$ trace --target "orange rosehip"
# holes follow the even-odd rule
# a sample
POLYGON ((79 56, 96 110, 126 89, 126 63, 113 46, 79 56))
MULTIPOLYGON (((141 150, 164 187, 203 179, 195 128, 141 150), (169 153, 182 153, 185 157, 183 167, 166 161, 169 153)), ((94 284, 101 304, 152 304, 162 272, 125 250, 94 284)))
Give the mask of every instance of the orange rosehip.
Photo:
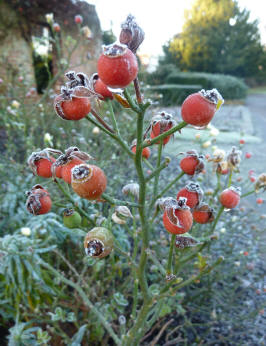
POLYGON ((52 206, 52 202, 49 194, 47 190, 43 189, 44 188, 40 185, 36 185, 30 190, 32 191, 27 192, 28 197, 26 203, 27 210, 31 213, 35 215, 45 214, 49 212, 52 206))
MULTIPOLYGON (((63 111, 65 120, 72 120, 76 121, 81 119, 83 118, 90 112, 91 108, 91 104, 89 98, 82 98, 74 97, 70 100, 66 100, 61 103, 61 107, 63 111)), ((55 98, 55 105, 61 97, 60 95, 55 98)))
POLYGON ((206 204, 201 204, 201 205, 195 208, 192 214, 193 214, 193 218, 196 223, 203 224, 209 223, 213 221, 214 219, 213 209, 211 208, 206 204))
MULTIPOLYGON (((143 147, 142 153, 142 157, 146 158, 147 160, 150 157, 151 153, 151 151, 149 147, 145 147, 144 149, 143 147)), ((136 141, 135 139, 132 143, 131 148, 131 150, 135 155, 136 151, 136 141)))
MULTIPOLYGON (((172 119, 172 115, 165 112, 156 115, 152 117, 150 127, 149 125, 148 131, 151 127, 151 132, 150 136, 152 140, 153 139, 160 135, 169 130, 176 124, 175 120, 172 119)), ((171 135, 170 135, 163 139, 163 143, 164 145, 168 143, 171 137, 171 135)), ((159 140, 156 144, 160 144, 159 140)))
POLYGON ((136 57, 125 45, 115 43, 104 47, 104 50, 98 61, 98 74, 103 83, 110 87, 115 88, 123 88, 130 84, 137 76, 138 70, 138 63, 136 57))
POLYGON ((106 84, 104 84, 100 78, 97 78, 95 82, 94 83, 94 91, 101 96, 100 98, 104 100, 109 99, 113 99, 113 95, 111 91, 108 88, 106 84))
POLYGON ((198 173, 202 172, 203 173, 204 168, 203 155, 198 155, 198 153, 194 150, 190 150, 192 151, 188 151, 185 155, 186 155, 180 162, 180 167, 184 173, 185 173, 188 175, 195 175, 193 174, 198 173))
POLYGON ((71 184, 71 172, 72 168, 83 163, 84 163, 84 161, 80 159, 76 158, 74 158, 72 159, 64 165, 61 166, 61 176, 64 181, 69 184, 71 184))
POLYGON ((203 196, 203 192, 199 185, 199 184, 193 182, 189 182, 185 187, 178 192, 177 197, 177 201, 180 197, 184 197, 187 199, 186 203, 191 209, 197 206, 201 201, 203 196))
POLYGON ((230 187, 222 192, 220 195, 220 202, 224 207, 228 209, 232 209, 236 207, 239 203, 240 199, 240 188, 238 188, 230 187))
POLYGON ((106 177, 103 171, 98 167, 94 165, 89 165, 84 163, 76 166, 72 169, 71 184, 73 189, 80 197, 85 198, 89 200, 97 200, 102 194, 106 190, 107 181, 106 177))

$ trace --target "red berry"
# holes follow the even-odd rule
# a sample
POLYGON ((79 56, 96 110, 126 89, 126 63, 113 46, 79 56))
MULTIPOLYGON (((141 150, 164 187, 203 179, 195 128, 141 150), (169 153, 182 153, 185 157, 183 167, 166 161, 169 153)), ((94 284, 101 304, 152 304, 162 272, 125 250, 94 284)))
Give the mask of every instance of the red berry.
POLYGON ((106 190, 107 181, 106 177, 103 171, 98 167, 94 165, 89 165, 84 163, 79 165, 72 169, 71 184, 73 189, 80 197, 85 198, 89 200, 97 200, 102 194, 106 190))
POLYGON ((198 154, 195 150, 191 150, 186 153, 186 157, 183 158, 180 162, 180 167, 183 171, 185 173, 188 175, 195 175, 193 174, 198 173, 202 172, 203 173, 204 168, 203 157, 202 155, 198 155, 198 154))
POLYGON ((110 87, 115 88, 124 88, 129 84, 137 77, 138 69, 138 65, 136 57, 126 46, 118 44, 112 44, 105 47, 103 52, 98 61, 98 74, 103 83, 110 87))
POLYGON ((249 178, 252 183, 254 183, 256 181, 256 177, 252 176, 249 177, 249 178))
MULTIPOLYGON (((142 157, 146 158, 147 160, 150 156, 151 152, 149 148, 147 147, 145 147, 142 151, 142 157)), ((131 148, 131 150, 135 155, 136 151, 136 145, 132 145, 131 148)))
MULTIPOLYGON (((90 112, 91 108, 91 104, 89 98, 81 98, 73 97, 72 100, 66 100, 61 103, 61 107, 63 111, 64 115, 64 119, 69 120, 79 120, 83 118, 90 112)), ((55 99, 54 103, 57 104, 58 100, 62 98, 61 97, 60 95, 55 98, 55 99)))
POLYGON ((36 167, 37 175, 44 178, 48 178, 52 177, 51 166, 52 168, 52 163, 56 161, 55 160, 54 158, 50 158, 50 160, 45 158, 41 158, 41 159, 37 161, 34 163, 36 167))
POLYGON ((36 215, 45 214, 49 212, 52 206, 52 204, 50 196, 47 190, 43 189, 41 185, 35 185, 30 192, 26 193, 28 194, 28 198, 26 202, 26 206, 28 211, 33 214, 36 215))
POLYGON ((199 92, 189 95, 184 101, 181 108, 181 113, 183 120, 189 124, 199 127, 206 126, 212 119, 215 113, 217 105, 218 98, 212 90, 206 92, 204 90, 199 92))
POLYGON ((191 182, 192 183, 188 183, 184 188, 179 191, 176 198, 177 198, 177 201, 180 197, 184 197, 187 199, 186 203, 191 209, 197 206, 201 201, 203 194, 203 192, 200 187, 197 183, 191 182))
POLYGON ((220 195, 220 202, 224 207, 228 209, 232 209, 236 207, 239 203, 240 199, 240 194, 239 190, 232 187, 230 187, 222 192, 220 195))
POLYGON ((53 26, 54 31, 56 32, 60 32, 61 29, 59 24, 58 23, 54 23, 53 26))
POLYGON ((250 157, 251 159, 252 154, 248 152, 245 154, 245 158, 249 159, 250 157))
POLYGON ((260 205, 261 204, 263 204, 264 200, 261 198, 257 198, 256 201, 256 203, 260 205))
POLYGON ((193 222, 192 214, 191 213, 189 209, 185 210, 175 210, 174 214, 178 219, 179 221, 181 226, 177 226, 170 221, 167 215, 167 214, 166 210, 163 215, 163 223, 165 228, 169 233, 176 234, 182 234, 187 232, 191 229, 193 222))
POLYGON ((80 159, 76 158, 73 158, 64 165, 61 166, 61 176, 64 181, 69 184, 71 184, 71 172, 72 168, 83 163, 84 163, 84 161, 80 159))
POLYGON ((243 145, 244 143, 245 145, 245 140, 244 139, 240 139, 239 143, 243 145))
POLYGON ((194 209, 193 214, 193 218, 196 223, 203 224, 209 223, 213 221, 214 220, 213 209, 211 208, 206 204, 202 204, 202 205, 194 209))
POLYGON ((103 83, 101 79, 98 78, 95 82, 94 85, 94 91, 100 95, 102 96, 103 100, 109 99, 113 99, 113 95, 107 87, 106 84, 103 83))
POLYGON ((74 19, 76 24, 81 24, 83 21, 83 17, 80 15, 76 15, 74 19))
MULTIPOLYGON (((150 126, 151 128, 151 132, 150 136, 152 140, 153 139, 167 131, 171 129, 176 123, 172 118, 172 115, 164 112, 161 113, 156 115, 152 117, 150 126)), ((163 139, 163 143, 164 145, 168 143, 171 137, 171 135, 170 135, 163 139)), ((156 144, 160 144, 159 140, 156 144)))
POLYGON ((244 256, 248 256, 249 255, 248 251, 244 251, 243 254, 244 256))

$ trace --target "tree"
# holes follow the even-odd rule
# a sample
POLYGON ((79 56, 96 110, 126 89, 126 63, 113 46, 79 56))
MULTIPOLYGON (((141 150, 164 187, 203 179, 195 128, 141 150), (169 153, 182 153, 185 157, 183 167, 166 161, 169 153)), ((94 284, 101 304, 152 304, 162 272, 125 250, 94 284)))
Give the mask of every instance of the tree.
POLYGON ((196 0, 190 10, 185 11, 185 22, 181 33, 175 36, 164 49, 166 54, 163 62, 174 63, 182 70, 198 71, 231 74, 243 77, 250 77, 256 75, 261 72, 261 67, 266 58, 266 56, 260 41, 260 36, 258 28, 258 21, 249 21, 250 13, 247 9, 241 10, 236 0, 196 0))

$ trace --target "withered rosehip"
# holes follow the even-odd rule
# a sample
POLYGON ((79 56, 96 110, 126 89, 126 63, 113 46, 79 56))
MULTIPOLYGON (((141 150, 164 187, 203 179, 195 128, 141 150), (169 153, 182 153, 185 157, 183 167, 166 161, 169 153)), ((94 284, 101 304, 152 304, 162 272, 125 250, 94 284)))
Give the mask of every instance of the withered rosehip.
MULTIPOLYGON (((143 157, 147 159, 150 157, 151 153, 151 151, 149 147, 145 147, 144 149, 143 147, 142 153, 142 157, 143 157)), ((136 147, 137 141, 135 140, 134 139, 131 145, 131 150, 135 155, 136 151, 136 147)))
POLYGON ((228 209, 232 209, 236 207, 239 204, 240 200, 241 191, 240 188, 236 188, 232 186, 229 188, 224 190, 220 195, 220 202, 224 207, 228 209))
POLYGON ((204 157, 203 155, 199 155, 196 150, 193 150, 186 152, 185 156, 180 162, 180 167, 184 173, 185 173, 188 175, 192 175, 197 174, 203 171, 204 167, 204 163, 203 161, 204 157))
POLYGON ((27 210, 34 215, 39 215, 48 213, 51 209, 52 205, 52 202, 49 194, 47 190, 46 190, 40 185, 36 185, 32 187, 31 191, 30 191, 26 193, 28 197, 26 203, 27 210))
POLYGON ((212 119, 216 111, 221 105, 224 102, 219 92, 215 89, 205 91, 203 88, 201 91, 190 95, 185 99, 182 105, 181 110, 181 114, 184 121, 191 125, 198 127, 205 127, 212 119))
POLYGON ((194 182, 189 182, 185 187, 178 192, 177 197, 177 201, 180 197, 184 197, 187 199, 186 204, 192 209, 198 205, 201 201, 203 197, 203 192, 199 185, 200 184, 198 184, 194 182))
POLYGON ((114 43, 103 48, 103 52, 98 61, 98 74, 103 83, 110 87, 115 88, 123 88, 130 84, 137 76, 138 70, 138 65, 136 57, 127 47, 127 46, 122 44, 114 43))
POLYGON ((72 209, 65 209, 63 213, 63 222, 66 227, 72 229, 72 228, 76 228, 80 226, 81 224, 82 219, 79 213, 76 211, 72 209))
POLYGON ((101 258, 105 257, 110 254, 113 248, 114 244, 114 238, 112 234, 108 229, 101 227, 96 227, 87 233, 87 234, 84 240, 84 248, 87 255, 92 257, 95 258, 101 258))
POLYGON ((203 224, 209 223, 213 221, 214 220, 214 216, 213 209, 211 208, 206 204, 201 204, 195 208, 192 214, 193 214, 193 218, 196 223, 203 224))
POLYGON ((103 171, 98 167, 94 165, 81 164, 74 167, 71 172, 72 174, 71 180, 71 184, 73 189, 80 197, 85 198, 89 200, 95 200, 99 198, 106 189, 107 181, 106 177, 103 171))
MULTIPOLYGON (((171 129, 176 123, 171 114, 164 112, 161 113, 156 115, 152 117, 150 126, 146 132, 151 128, 151 132, 150 136, 152 140, 153 139, 167 131, 171 129)), ((164 145, 168 143, 171 137, 171 135, 170 135, 163 139, 163 143, 164 145)), ((156 144, 160 144, 159 140, 156 144)))
POLYGON ((186 204, 186 198, 181 198, 177 201, 172 198, 165 198, 163 206, 164 211, 163 218, 163 223, 165 228, 169 233, 176 234, 182 234, 187 232, 191 229, 193 222, 192 215, 190 209, 186 204))

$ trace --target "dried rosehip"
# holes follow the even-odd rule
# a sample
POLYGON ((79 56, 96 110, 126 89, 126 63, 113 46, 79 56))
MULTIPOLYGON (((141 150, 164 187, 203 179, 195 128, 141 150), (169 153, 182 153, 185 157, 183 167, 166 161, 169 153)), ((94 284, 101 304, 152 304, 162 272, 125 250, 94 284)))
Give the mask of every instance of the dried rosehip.
POLYGON ((127 45, 130 50, 135 54, 137 50, 140 45, 143 41, 145 36, 143 31, 136 22, 134 17, 130 14, 126 17, 126 21, 121 24, 121 30, 119 39, 120 43, 127 45))
POLYGON ((188 175, 192 175, 197 174, 203 171, 204 167, 204 160, 203 162, 204 157, 203 155, 199 155, 196 150, 193 150, 186 152, 185 156, 180 162, 180 167, 184 173, 185 173, 188 175))
POLYGON ((63 213, 63 222, 66 227, 71 229, 74 228, 80 227, 82 219, 79 213, 72 209, 65 209, 63 213))
POLYGON ((73 189, 80 197, 85 198, 89 200, 95 200, 99 198, 106 189, 107 181, 106 177, 103 171, 98 167, 94 165, 82 164, 74 167, 71 172, 72 173, 71 180, 71 184, 73 189))
MULTIPOLYGON (((146 158, 147 160, 150 157, 151 153, 150 149, 148 148, 150 147, 145 147, 142 151, 142 157, 146 158)), ((134 140, 131 145, 131 150, 135 155, 136 151, 136 146, 137 142, 138 141, 134 140)))
POLYGON ((84 240, 84 246, 86 254, 94 258, 101 258, 105 257, 110 254, 113 248, 114 244, 114 238, 112 234, 108 229, 101 227, 96 227, 87 233, 87 234, 84 240))
POLYGON ((138 69, 138 65, 136 57, 125 45, 114 43, 103 48, 103 52, 98 61, 98 74, 103 83, 110 87, 115 88, 124 88, 128 85, 137 77, 138 69))
POLYGON ((240 201, 240 197, 241 191, 240 193, 240 188, 235 188, 231 186, 230 188, 224 190, 220 195, 220 202, 224 207, 228 209, 232 209, 236 207, 239 203, 240 201))
POLYGON ((178 192, 177 197, 177 201, 180 197, 184 197, 187 199, 186 203, 191 209, 197 206, 201 201, 203 197, 203 192, 199 185, 200 184, 198 184, 194 182, 189 182, 185 187, 178 192))
POLYGON ((201 91, 190 95, 185 99, 182 105, 181 109, 181 113, 183 120, 189 124, 193 125, 197 127, 205 127, 210 122, 214 115, 216 111, 224 101, 218 91, 215 89, 205 91, 203 88, 201 91))
POLYGON ((206 204, 201 204, 195 208, 192 214, 193 214, 193 218, 196 223, 203 224, 209 223, 213 221, 214 220, 214 216, 213 209, 211 208, 206 204))
POLYGON ((60 155, 57 160, 53 163, 52 168, 53 176, 58 175, 60 174, 62 179, 66 182, 66 183, 71 184, 71 171, 74 166, 81 164, 86 162, 83 162, 92 159, 92 157, 88 154, 79 150, 77 147, 69 147, 69 148, 65 150, 65 153, 60 155))
POLYGON ((31 191, 30 191, 26 193, 28 197, 26 203, 27 210, 34 215, 36 215, 45 214, 49 212, 52 206, 52 204, 50 196, 47 190, 46 190, 40 185, 36 185, 32 187, 31 191))
POLYGON ((176 234, 182 234, 187 232, 191 229, 193 222, 192 214, 191 214, 190 209, 186 204, 186 198, 181 198, 177 201, 172 198, 168 198, 164 199, 163 206, 164 211, 163 218, 163 223, 165 228, 169 233, 176 234))

